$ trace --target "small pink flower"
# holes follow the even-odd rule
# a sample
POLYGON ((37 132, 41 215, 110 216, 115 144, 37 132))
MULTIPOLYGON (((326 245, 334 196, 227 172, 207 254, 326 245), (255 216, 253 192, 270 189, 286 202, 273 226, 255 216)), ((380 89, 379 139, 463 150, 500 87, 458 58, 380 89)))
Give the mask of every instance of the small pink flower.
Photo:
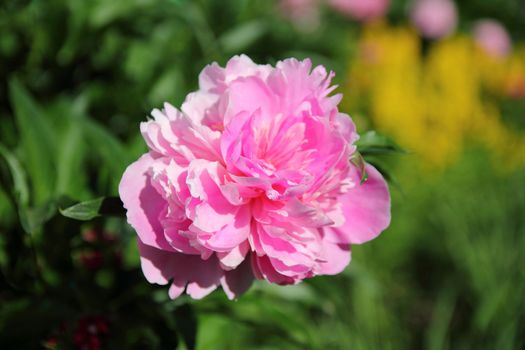
POLYGON ((336 87, 329 84, 334 74, 319 65, 312 70, 310 60, 288 59, 277 63, 275 67, 255 64, 245 55, 233 57, 223 69, 215 63, 206 67, 199 76, 199 90, 189 94, 179 110, 166 103, 163 110, 152 110, 153 119, 141 124, 141 131, 150 151, 128 167, 120 183, 119 192, 127 211, 128 222, 137 230, 143 272, 150 283, 170 284, 169 296, 175 298, 185 291, 194 299, 202 298, 221 285, 230 299, 237 297, 249 287, 254 277, 278 284, 293 284, 311 276, 340 273, 350 261, 350 245, 363 243, 376 237, 390 223, 390 199, 387 185, 378 171, 367 164, 368 180, 360 185, 360 171, 348 161, 356 149, 354 143, 358 138, 352 119, 336 109, 342 95, 328 96, 336 87))
POLYGON ((314 30, 319 26, 320 22, 319 0, 280 0, 279 5, 279 10, 294 23, 297 28, 304 31, 310 31, 314 30))
POLYGON ((457 10, 454 2, 450 0, 415 0, 411 9, 411 19, 413 23, 423 36, 432 39, 440 38, 448 35, 454 32, 457 24, 457 10))
POLYGON ((505 28, 497 21, 489 19, 476 21, 473 31, 476 43, 490 55, 497 57, 505 57, 511 52, 511 40, 505 28))
POLYGON ((352 18, 356 20, 365 22, 371 20, 382 17, 384 16, 388 9, 390 0, 330 0, 329 3, 333 8, 339 11, 343 14, 352 18))

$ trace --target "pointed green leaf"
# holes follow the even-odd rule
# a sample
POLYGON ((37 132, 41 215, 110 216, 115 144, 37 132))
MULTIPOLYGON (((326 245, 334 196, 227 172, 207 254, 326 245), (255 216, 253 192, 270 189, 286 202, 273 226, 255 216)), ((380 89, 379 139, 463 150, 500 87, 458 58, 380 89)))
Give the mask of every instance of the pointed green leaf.
POLYGON ((116 187, 125 169, 131 162, 129 154, 126 150, 121 142, 113 135, 104 128, 94 121, 84 117, 81 124, 84 129, 84 133, 89 144, 93 146, 93 151, 99 155, 103 163, 113 176, 112 177, 112 184, 116 187))
POLYGON ((78 195, 78 192, 82 190, 81 186, 83 178, 83 155, 84 145, 82 137, 83 128, 79 127, 78 121, 72 118, 69 121, 67 128, 62 138, 58 154, 57 171, 57 179, 56 194, 61 195, 78 195))
POLYGON ((54 143, 53 130, 47 119, 45 118, 36 104, 17 80, 11 80, 9 87, 10 89, 10 98, 14 111, 16 121, 20 137, 21 146, 23 151, 24 161, 33 189, 35 203, 42 203, 52 195, 54 189, 55 179, 55 167, 52 160, 56 148, 54 143))
POLYGON ((219 39, 221 46, 225 52, 237 53, 249 48, 253 44, 267 32, 268 27, 264 21, 254 20, 238 26, 224 33, 219 39))
POLYGON ((393 141, 387 137, 379 134, 374 131, 370 131, 360 136, 359 140, 356 143, 360 153, 365 157, 369 155, 388 154, 400 154, 407 153, 402 148, 393 141))
POLYGON ((29 204, 29 191, 27 183, 26 173, 25 172, 18 160, 6 147, 0 144, 0 156, 5 159, 6 162, 10 171, 13 182, 14 193, 18 205, 24 207, 29 204))
POLYGON ((351 161, 352 165, 353 163, 358 169, 361 175, 360 184, 364 183, 367 179, 368 175, 366 171, 366 163, 364 159, 361 154, 357 151, 352 155, 351 161))
POLYGON ((35 207, 23 208, 19 208, 19 212, 21 224, 25 232, 32 234, 35 234, 42 226, 45 223, 55 214, 57 209, 56 204, 54 200, 50 200, 43 204, 39 205, 35 207))
POLYGON ((78 203, 65 209, 59 208, 60 213, 64 216, 74 219, 79 220, 90 220, 100 215, 99 212, 104 198, 102 197, 96 199, 78 203))
POLYGON ((102 215, 109 216, 121 216, 125 214, 125 211, 122 203, 118 197, 101 197, 99 198, 78 203, 63 209, 59 208, 61 214, 66 217, 78 220, 86 221, 102 215))

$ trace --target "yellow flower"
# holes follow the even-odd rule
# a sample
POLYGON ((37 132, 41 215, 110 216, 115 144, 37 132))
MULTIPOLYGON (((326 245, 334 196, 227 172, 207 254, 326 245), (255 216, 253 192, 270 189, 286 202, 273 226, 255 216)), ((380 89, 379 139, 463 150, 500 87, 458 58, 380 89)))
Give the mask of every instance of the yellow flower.
POLYGON ((459 155, 467 141, 473 140, 483 144, 499 158, 504 157, 508 165, 516 166, 525 163, 524 156, 516 156, 516 150, 525 155, 525 136, 515 134, 502 122, 496 100, 485 97, 485 90, 502 91, 503 86, 519 86, 520 69, 525 69, 525 63, 518 60, 512 65, 490 60, 482 55, 470 37, 458 36, 434 43, 423 58, 421 42, 417 34, 409 28, 399 27, 389 27, 383 24, 375 24, 364 31, 359 46, 359 55, 351 62, 348 85, 350 90, 348 102, 351 110, 370 115, 375 128, 394 137, 402 145, 415 153, 421 164, 434 169, 447 165, 459 155))

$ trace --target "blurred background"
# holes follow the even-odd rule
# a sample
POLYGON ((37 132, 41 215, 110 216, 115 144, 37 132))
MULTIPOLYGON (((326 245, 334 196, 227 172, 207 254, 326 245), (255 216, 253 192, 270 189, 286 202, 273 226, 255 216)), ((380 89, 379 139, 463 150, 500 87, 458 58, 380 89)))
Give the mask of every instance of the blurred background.
POLYGON ((5 349, 301 349, 523 349, 525 345, 525 2, 518 0, 222 0, 119 0, 9 0, 0 2, 0 346, 5 349), (361 133, 374 129, 406 150, 401 154, 366 156, 388 176, 393 197, 391 226, 377 240, 352 248, 352 264, 338 276, 318 277, 288 288, 257 282, 247 294, 232 303, 219 291, 200 301, 168 299, 166 288, 149 285, 140 272, 134 233, 121 217, 98 217, 85 221, 71 220, 57 211, 67 203, 117 195, 117 185, 125 167, 146 150, 137 125, 166 100, 179 106, 188 92, 197 88, 198 72, 212 60, 224 64, 234 54, 247 53, 257 63, 273 63, 288 57, 307 58, 336 72, 337 91, 345 95, 340 109, 353 117, 361 133))

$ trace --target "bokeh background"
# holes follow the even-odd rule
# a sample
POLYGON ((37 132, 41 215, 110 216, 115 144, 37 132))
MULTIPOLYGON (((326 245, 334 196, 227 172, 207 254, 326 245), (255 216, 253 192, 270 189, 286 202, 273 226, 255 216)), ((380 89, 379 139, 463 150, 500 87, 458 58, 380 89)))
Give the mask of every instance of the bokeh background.
POLYGON ((96 0, 9 0, 0 2, 0 348, 9 349, 279 349, 524 349, 525 339, 525 3, 519 0, 361 0, 134 0, 118 1, 96 0), (117 185, 125 167, 146 150, 137 125, 166 100, 179 106, 188 92, 196 89, 199 70, 214 60, 223 65, 232 55, 245 53, 258 63, 274 63, 286 57, 309 58, 337 72, 338 91, 344 94, 341 110, 351 115, 362 133, 373 128, 406 151, 376 155, 370 151, 366 159, 379 166, 389 179, 393 198, 391 227, 376 240, 352 249, 352 264, 338 276, 317 277, 296 286, 282 287, 257 282, 247 294, 232 303, 219 291, 198 302, 183 297, 171 302, 164 287, 149 285, 140 272, 134 233, 121 217, 99 217, 86 221, 71 220, 58 213, 67 203, 117 195, 117 185))

